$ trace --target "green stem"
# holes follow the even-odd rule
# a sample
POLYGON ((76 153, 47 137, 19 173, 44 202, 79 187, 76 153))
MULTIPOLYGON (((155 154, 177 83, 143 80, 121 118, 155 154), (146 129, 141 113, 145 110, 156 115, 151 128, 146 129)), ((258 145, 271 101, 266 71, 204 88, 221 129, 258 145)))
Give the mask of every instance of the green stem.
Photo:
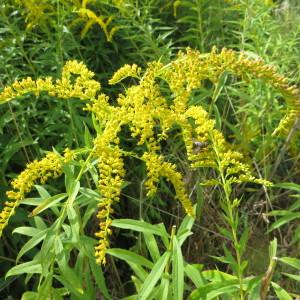
MULTIPOLYGON (((172 228, 171 233, 170 242, 168 250, 169 251, 171 252, 173 247, 173 237, 175 236, 176 230, 176 225, 173 225, 172 228)), ((169 272, 170 264, 170 259, 169 259, 166 265, 164 273, 167 274, 169 272)))
POLYGON ((236 274, 238 278, 240 291, 240 300, 244 300, 243 281, 243 272, 241 264, 242 263, 242 259, 241 257, 239 241, 237 236, 236 227, 233 209, 234 209, 234 206, 233 206, 230 198, 231 192, 230 184, 226 179, 223 168, 221 164, 221 161, 218 149, 215 147, 215 143, 213 139, 212 138, 214 151, 217 157, 218 169, 221 177, 222 185, 224 191, 226 203, 226 212, 229 220, 229 224, 231 228, 232 237, 235 250, 236 259, 237 263, 237 274, 236 274))

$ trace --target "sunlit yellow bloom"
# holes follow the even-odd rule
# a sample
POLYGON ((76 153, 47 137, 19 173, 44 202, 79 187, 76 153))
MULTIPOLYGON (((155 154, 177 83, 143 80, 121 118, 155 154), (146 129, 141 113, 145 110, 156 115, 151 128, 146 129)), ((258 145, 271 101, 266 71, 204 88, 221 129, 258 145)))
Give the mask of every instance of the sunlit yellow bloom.
MULTIPOLYGON (((63 161, 60 155, 53 152, 49 152, 44 158, 39 161, 36 160, 28 164, 27 165, 24 171, 19 174, 18 177, 11 182, 12 190, 7 192, 7 196, 10 201, 5 202, 4 207, 0 213, 0 236, 2 235, 2 231, 6 226, 11 216, 14 215, 16 209, 24 198, 27 193, 31 191, 35 184, 39 182, 43 184, 50 178, 56 178, 62 174, 62 167, 63 161)), ((67 150, 64 159, 65 162, 71 158, 70 151, 71 150, 67 150)))

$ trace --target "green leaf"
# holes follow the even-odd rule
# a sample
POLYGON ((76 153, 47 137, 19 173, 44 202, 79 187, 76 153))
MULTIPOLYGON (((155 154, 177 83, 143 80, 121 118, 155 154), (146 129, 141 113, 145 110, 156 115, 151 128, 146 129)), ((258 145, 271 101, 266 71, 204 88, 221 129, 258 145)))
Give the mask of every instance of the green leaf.
POLYGON ((72 236, 72 243, 76 243, 79 241, 80 223, 79 216, 72 205, 67 205, 67 213, 71 228, 72 236))
POLYGON ((38 293, 37 300, 52 300, 50 294, 51 296, 53 277, 53 273, 51 272, 49 273, 48 273, 46 277, 42 283, 39 287, 38 289, 38 293))
POLYGON ((45 222, 41 217, 37 216, 35 217, 34 218, 34 222, 37 228, 41 230, 46 229, 48 228, 47 224, 45 222))
POLYGON ((200 271, 196 266, 197 265, 186 264, 185 269, 185 273, 189 279, 193 282, 196 287, 197 288, 204 285, 205 283, 204 278, 201 276, 200 272, 203 266, 201 265, 200 271))
POLYGON ((15 266, 8 271, 5 277, 6 278, 10 276, 23 274, 25 273, 29 274, 33 274, 38 273, 38 274, 42 273, 42 269, 40 261, 34 260, 32 261, 20 264, 16 266, 15 266))
POLYGON ((16 259, 17 262, 23 255, 34 247, 42 241, 45 237, 47 233, 48 229, 41 231, 34 236, 28 241, 24 244, 24 245, 20 250, 16 259))
POLYGON ((270 260, 277 256, 277 238, 274 238, 271 242, 269 248, 269 252, 270 260))
POLYGON ((107 254, 109 254, 123 260, 127 262, 130 262, 139 265, 147 267, 151 269, 153 267, 153 263, 142 256, 139 255, 131 251, 123 249, 115 248, 111 249, 109 249, 107 250, 107 254))
POLYGON ((27 292, 23 293, 21 300, 36 300, 38 295, 36 292, 27 292))
MULTIPOLYGON (((86 266, 86 271, 84 273, 84 281, 86 285, 85 289, 84 298, 89 300, 92 299, 96 299, 96 289, 94 287, 94 283, 92 279, 90 270, 88 266, 86 266)), ((85 260, 85 257, 84 258, 85 260)))
POLYGON ((59 276, 54 276, 56 279, 60 281, 63 285, 69 289, 69 291, 81 299, 83 298, 84 292, 82 285, 83 284, 79 277, 77 276, 80 275, 76 273, 75 270, 70 267, 66 266, 63 273, 59 276))
POLYGON ((289 274, 287 273, 281 273, 288 277, 292 279, 300 282, 300 275, 289 274))
POLYGON ((45 278, 48 275, 51 264, 51 262, 55 255, 55 250, 54 246, 55 244, 55 240, 57 236, 57 231, 56 233, 55 227, 59 219, 57 219, 50 227, 44 240, 40 251, 42 270, 42 274, 45 278))
POLYGON ((148 274, 141 265, 135 264, 127 261, 127 262, 136 275, 140 278, 140 280, 144 282, 146 279, 148 275, 148 274))
POLYGON ((295 258, 289 257, 280 257, 282 258, 278 258, 278 261, 282 262, 291 266, 299 270, 300 270, 300 260, 295 258))
POLYGON ((35 185, 35 187, 39 194, 42 199, 46 199, 50 197, 51 197, 51 196, 47 190, 42 186, 39 185, 35 185))
POLYGON ((278 183, 273 186, 276 187, 285 189, 292 190, 299 192, 300 192, 300 185, 298 184, 293 183, 289 182, 285 182, 283 183, 278 183))
POLYGON ((47 198, 29 214, 29 217, 32 217, 37 215, 43 211, 53 206, 58 203, 62 200, 66 198, 67 196, 67 194, 65 193, 60 193, 62 194, 55 195, 48 198, 47 198))
POLYGON ((237 277, 227 273, 217 270, 206 270, 201 272, 201 276, 206 280, 213 281, 221 281, 219 282, 226 281, 230 281, 237 280, 237 277))
MULTIPOLYGON (((186 215, 184 219, 183 219, 177 232, 177 238, 180 245, 183 243, 181 242, 180 241, 180 236, 184 234, 187 231, 191 231, 192 228, 195 220, 196 219, 188 215, 186 215)), ((194 205, 193 210, 195 213, 196 209, 196 205, 194 205)))
POLYGON ((168 299, 169 292, 169 288, 170 282, 168 276, 163 276, 162 280, 161 281, 161 285, 160 285, 157 297, 158 300, 163 300, 168 299))
POLYGON ((231 292, 235 292, 239 290, 238 280, 224 280, 222 281, 216 281, 212 282, 200 287, 191 293, 191 294, 188 298, 188 300, 197 300, 201 299, 206 300, 214 299, 218 296, 225 294, 229 296, 231 292))
POLYGON ((90 133, 89 129, 85 123, 84 125, 85 129, 84 136, 85 146, 88 148, 92 148, 93 146, 93 139, 90 133))
POLYGON ((169 237, 170 237, 166 229, 164 224, 162 223, 156 224, 156 226, 162 231, 164 235, 162 236, 161 237, 163 243, 166 249, 169 249, 170 245, 170 241, 169 237))
POLYGON ((273 287, 276 294, 279 300, 293 300, 293 298, 287 293, 289 292, 287 292, 276 283, 275 282, 271 282, 272 287, 273 287))
POLYGON ((174 236, 173 239, 173 245, 172 258, 173 262, 172 269, 172 278, 173 294, 174 300, 182 300, 183 298, 184 286, 184 272, 183 259, 181 249, 177 240, 176 236, 174 236))
POLYGON ((94 278, 96 282, 97 286, 101 292, 101 293, 105 298, 106 299, 110 300, 111 298, 109 294, 108 289, 106 285, 104 276, 102 270, 101 266, 97 265, 95 261, 94 257, 90 258, 89 259, 89 264, 94 278))
POLYGON ((290 206, 292 207, 289 207, 289 210, 292 211, 298 209, 300 206, 300 199, 296 201, 290 206))
POLYGON ((37 228, 33 227, 17 227, 19 228, 14 229, 12 233, 14 234, 16 233, 28 236, 34 236, 41 232, 41 230, 37 228))
POLYGON ((143 221, 128 219, 116 219, 112 221, 112 226, 120 228, 142 232, 150 233, 156 235, 169 238, 168 237, 170 236, 166 232, 162 230, 159 226, 150 224, 143 221))
POLYGON ((145 242, 151 257, 154 262, 158 260, 160 256, 160 254, 159 249, 157 243, 153 234, 145 232, 143 232, 145 242))
MULTIPOLYGON (((132 274, 131 279, 135 287, 135 289, 137 292, 138 293, 139 293, 142 285, 142 281, 137 277, 133 275, 132 274)), ((152 296, 153 298, 153 293, 152 296)))
POLYGON ((170 252, 165 252, 155 264, 152 270, 146 279, 143 285, 139 294, 139 300, 146 300, 148 296, 152 293, 155 286, 157 282, 158 282, 162 275, 165 267, 170 257, 170 252))
POLYGON ((78 180, 74 180, 70 185, 68 191, 68 193, 69 197, 67 201, 68 201, 68 205, 71 206, 73 205, 74 200, 75 200, 80 188, 80 182, 78 180))
POLYGON ((274 222, 267 232, 270 232, 287 223, 295 219, 300 218, 300 212, 296 212, 298 213, 290 213, 281 218, 274 222))
POLYGON ((56 238, 55 236, 54 248, 55 252, 55 256, 57 264, 58 264, 59 268, 62 273, 64 272, 67 266, 67 260, 65 250, 62 243, 61 239, 58 235, 56 238))
POLYGON ((74 185, 75 180, 74 167, 74 166, 68 164, 64 164, 63 169, 65 176, 65 182, 66 190, 68 194, 69 195, 70 195, 70 191, 74 185))

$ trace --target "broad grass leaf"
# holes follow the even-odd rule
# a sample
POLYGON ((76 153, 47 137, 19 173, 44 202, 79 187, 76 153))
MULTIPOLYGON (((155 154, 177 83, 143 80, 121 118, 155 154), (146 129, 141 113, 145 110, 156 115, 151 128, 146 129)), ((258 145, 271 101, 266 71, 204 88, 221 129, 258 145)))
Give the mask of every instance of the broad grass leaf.
POLYGON ((165 235, 161 236, 161 238, 163 243, 166 249, 169 249, 170 245, 170 238, 169 240, 170 235, 167 232, 165 225, 162 223, 160 223, 156 225, 163 233, 165 235))
POLYGON ((74 207, 70 205, 67 205, 67 213, 71 228, 72 236, 72 241, 73 243, 77 243, 79 240, 80 224, 79 213, 78 215, 74 207))
POLYGON ((85 123, 84 125, 85 130, 84 133, 84 138, 85 146, 89 148, 92 148, 93 146, 93 139, 89 130, 88 126, 85 123))
POLYGON ((38 192, 38 193, 43 200, 48 198, 51 197, 51 196, 47 190, 42 186, 38 185, 35 185, 35 187, 38 192))
POLYGON ((106 298, 104 299, 110 300, 111 298, 109 294, 109 292, 105 282, 105 278, 103 274, 101 266, 97 265, 95 261, 94 257, 90 258, 89 259, 89 264, 94 278, 97 285, 97 286, 101 292, 101 294, 106 298))
POLYGON ((296 275, 287 273, 281 273, 284 275, 292 279, 300 282, 300 275, 296 275))
POLYGON ((230 281, 237 280, 237 277, 227 273, 217 270, 207 270, 201 272, 201 276, 206 280, 213 281, 221 281, 219 282, 226 281, 230 281))
POLYGON ((298 259, 290 257, 280 257, 282 258, 278 258, 278 261, 282 262, 291 266, 299 270, 300 270, 300 259, 298 259))
POLYGON ((52 287, 53 277, 53 273, 51 272, 49 273, 48 273, 46 277, 43 281, 41 285, 39 286, 38 290, 38 294, 36 300, 41 300, 50 299, 52 298, 48 296, 52 294, 52 287))
POLYGON ((200 287, 191 293, 191 294, 188 298, 188 300, 209 300, 221 295, 229 295, 232 293, 234 293, 239 290, 238 280, 226 280, 222 281, 212 282, 200 287))
POLYGON ((159 226, 150 224, 143 221, 128 219, 117 219, 112 221, 112 226, 120 228, 132 230, 140 232, 147 232, 156 235, 168 238, 169 237, 168 233, 161 228, 159 226))
POLYGON ((159 248, 158 247, 157 243, 153 234, 147 232, 143 232, 144 238, 146 245, 151 257, 154 262, 158 260, 160 256, 159 248))
POLYGON ((67 191, 69 196, 68 201, 69 205, 71 206, 75 200, 80 188, 80 182, 77 180, 76 180, 69 185, 69 190, 67 191))
POLYGON ((38 296, 39 295, 35 292, 26 292, 24 293, 23 294, 21 300, 36 300, 38 296))
POLYGON ((270 232, 291 221, 295 219, 300 218, 300 212, 294 213, 289 213, 283 217, 281 218, 280 218, 272 224, 267 232, 270 232))
POLYGON ((157 296, 157 299, 160 300, 168 299, 169 291, 170 280, 169 279, 167 276, 164 276, 161 281, 161 282, 157 296))
POLYGON ((55 254, 56 261, 58 265, 61 272, 64 272, 67 266, 67 260, 65 250, 62 242, 60 237, 59 236, 55 238, 54 246, 55 254))
POLYGON ((295 183, 289 182, 284 182, 282 183, 278 183, 273 186, 276 187, 286 189, 296 191, 300 193, 300 185, 295 183))
POLYGON ((127 261, 127 263, 138 277, 143 281, 145 281, 148 275, 148 274, 141 265, 140 265, 127 261))
MULTIPOLYGON (((192 217, 187 215, 183 220, 178 230, 177 235, 176 235, 178 240, 179 246, 183 246, 182 245, 187 238, 189 236, 192 234, 191 230, 193 226, 195 220, 196 219, 192 217)), ((196 211, 196 206, 194 206, 193 210, 196 211)))
POLYGON ((187 264, 184 269, 186 275, 193 283, 196 287, 197 288, 206 284, 206 280, 201 276, 200 272, 203 267, 204 266, 200 265, 200 269, 195 265, 187 264))
POLYGON ((72 293, 81 299, 86 299, 82 296, 84 296, 84 291, 82 286, 83 282, 82 281, 78 276, 78 275, 75 270, 70 267, 66 266, 66 267, 62 273, 61 271, 61 275, 55 275, 54 277, 63 284, 63 286, 67 287, 71 293, 72 293))
POLYGON ((147 267, 151 269, 154 266, 153 263, 142 256, 139 255, 131 251, 123 249, 115 248, 111 249, 109 249, 107 250, 107 254, 109 254, 123 260, 127 262, 127 261, 135 264, 147 267))
POLYGON ((37 215, 43 211, 55 205, 67 197, 67 195, 66 193, 63 193, 52 196, 49 197, 43 200, 41 204, 34 209, 29 215, 29 217, 32 217, 37 215))
POLYGON ((37 245, 43 240, 44 240, 48 231, 48 229, 41 231, 35 235, 28 241, 24 244, 24 245, 20 250, 16 259, 17 262, 23 255, 37 245))
POLYGON ((182 254, 180 246, 177 240, 176 236, 174 236, 173 239, 173 243, 172 260, 173 264, 172 265, 172 277, 173 295, 173 299, 176 300, 182 300, 183 298, 184 286, 184 263, 182 254))
POLYGON ((42 273, 42 269, 41 264, 39 260, 34 260, 32 261, 20 264, 16 266, 15 266, 8 271, 5 277, 6 278, 10 276, 23 274, 26 273, 33 274, 37 273, 40 274, 42 273))
POLYGON ((25 227, 19 227, 13 230, 13 234, 17 233, 19 234, 33 237, 34 236, 41 232, 41 229, 40 229, 33 227, 27 227, 23 226, 25 227))
POLYGON ((271 284, 279 300, 290 300, 294 299, 289 295, 290 294, 286 291, 276 283, 275 282, 271 282, 271 284))
POLYGON ((146 300, 151 293, 153 293, 153 290, 158 281, 160 280, 166 265, 169 260, 170 256, 170 252, 165 252, 155 264, 152 270, 144 282, 144 283, 139 294, 139 300, 146 300))

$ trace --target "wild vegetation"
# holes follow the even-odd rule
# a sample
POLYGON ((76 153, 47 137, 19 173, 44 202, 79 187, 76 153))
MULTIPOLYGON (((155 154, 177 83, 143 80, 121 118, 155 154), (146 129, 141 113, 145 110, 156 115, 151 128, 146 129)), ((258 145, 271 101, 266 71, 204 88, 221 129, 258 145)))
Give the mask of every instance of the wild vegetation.
POLYGON ((88 0, 3 0, 0 5, 0 67, 1 73, 0 100, 1 194, 0 207, 0 289, 1 299, 130 299, 159 300, 300 299, 300 175, 300 92, 299 88, 300 12, 297 1, 225 0, 189 0, 185 1, 137 0, 96 1, 88 0))

